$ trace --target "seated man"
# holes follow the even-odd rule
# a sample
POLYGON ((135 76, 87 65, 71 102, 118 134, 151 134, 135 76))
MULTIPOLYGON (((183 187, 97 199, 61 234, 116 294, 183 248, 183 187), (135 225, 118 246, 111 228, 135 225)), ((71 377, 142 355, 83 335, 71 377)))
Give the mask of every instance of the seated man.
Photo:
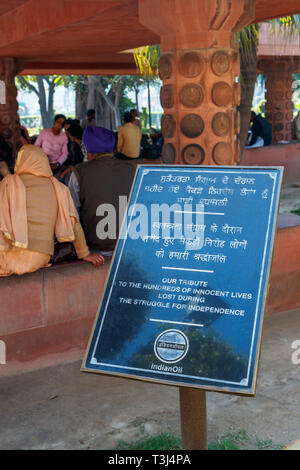
POLYGON ((59 114, 55 116, 52 128, 47 128, 42 130, 34 144, 42 148, 47 155, 49 160, 50 166, 53 172, 56 173, 58 172, 60 168, 67 158, 68 154, 68 147, 67 149, 68 140, 66 135, 64 131, 62 130, 66 119, 64 115, 59 114))
POLYGON ((294 119, 292 125, 293 139, 298 140, 300 140, 300 110, 297 115, 294 119))
POLYGON ((80 164, 75 167, 69 181, 69 188, 75 204, 77 208, 89 248, 106 253, 114 249, 119 231, 120 216, 119 211, 120 196, 128 197, 135 174, 135 167, 128 161, 120 161, 113 156, 115 138, 113 132, 101 127, 89 126, 84 130, 83 141, 88 154, 88 161, 80 164))
POLYGON ((130 112, 126 112, 124 115, 124 120, 125 124, 118 129, 118 143, 117 147, 118 151, 115 155, 118 159, 127 159, 138 158, 140 155, 140 146, 142 137, 142 133, 139 127, 132 123, 132 116, 130 112))
POLYGON ((272 128, 270 123, 264 118, 260 114, 256 115, 252 110, 250 122, 252 123, 250 140, 246 147, 252 147, 267 146, 271 144, 272 140, 272 128))

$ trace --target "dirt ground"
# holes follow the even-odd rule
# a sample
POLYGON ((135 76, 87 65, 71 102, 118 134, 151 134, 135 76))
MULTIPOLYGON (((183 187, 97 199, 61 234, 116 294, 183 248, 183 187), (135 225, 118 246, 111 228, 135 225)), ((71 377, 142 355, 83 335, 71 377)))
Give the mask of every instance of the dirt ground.
MULTIPOLYGON (((132 380, 82 372, 80 370, 81 360, 57 366, 6 377, 0 378, 0 414, 1 418, 0 439, 0 449, 74 450, 87 449, 115 449, 120 441, 135 441, 147 434, 157 435, 163 432, 167 432, 180 436, 180 417, 178 388, 132 380)), ((207 409, 208 441, 218 441, 224 434, 245 431, 254 438, 250 441, 243 444, 245 449, 256 448, 253 442, 268 443, 286 446, 300 438, 300 366, 293 363, 292 358, 294 341, 300 340, 300 309, 266 316, 263 329, 261 357, 255 398, 206 391, 207 409)))

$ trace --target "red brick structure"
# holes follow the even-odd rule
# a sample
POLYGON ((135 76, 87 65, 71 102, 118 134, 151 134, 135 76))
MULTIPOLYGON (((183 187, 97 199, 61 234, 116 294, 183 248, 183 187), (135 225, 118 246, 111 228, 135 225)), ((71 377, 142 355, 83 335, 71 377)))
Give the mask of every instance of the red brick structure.
POLYGON ((17 94, 17 90, 15 84, 15 76, 23 70, 23 64, 21 61, 11 58, 5 58, 0 61, 0 80, 5 84, 5 91, 3 103, 0 102, 0 133, 11 146, 14 153, 18 150, 19 146, 18 137, 20 136, 19 132, 16 128, 16 121, 18 109, 17 94))
POLYGON ((234 33, 242 28, 254 19, 254 3, 247 0, 235 0, 231 2, 222 2, 222 9, 217 2, 209 0, 198 2, 191 2, 187 8, 185 0, 175 0, 163 3, 158 0, 141 0, 140 5, 140 19, 142 23, 159 35, 163 54, 160 60, 159 73, 163 83, 161 90, 161 104, 164 109, 162 121, 162 130, 165 140, 162 158, 165 163, 217 165, 231 165, 237 163, 240 152, 237 137, 239 130, 239 115, 236 108, 240 99, 240 90, 237 81, 239 74, 239 60, 237 48, 234 39, 234 33))
POLYGON ((272 126, 272 142, 276 144, 281 141, 291 141, 293 137, 292 132, 293 108, 292 96, 293 94, 293 86, 292 73, 300 73, 300 46, 298 34, 288 38, 282 30, 278 30, 272 31, 270 25, 265 24, 260 27, 259 33, 258 60, 258 72, 266 75, 266 117, 272 126))

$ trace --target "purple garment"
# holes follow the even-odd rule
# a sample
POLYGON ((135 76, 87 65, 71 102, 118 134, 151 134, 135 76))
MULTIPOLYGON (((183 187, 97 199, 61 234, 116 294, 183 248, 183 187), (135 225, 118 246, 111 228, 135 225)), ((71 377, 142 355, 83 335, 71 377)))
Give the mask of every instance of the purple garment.
POLYGON ((92 154, 101 153, 112 153, 114 148, 115 142, 115 137, 113 132, 105 128, 96 126, 88 126, 84 131, 82 139, 86 149, 88 153, 92 154))

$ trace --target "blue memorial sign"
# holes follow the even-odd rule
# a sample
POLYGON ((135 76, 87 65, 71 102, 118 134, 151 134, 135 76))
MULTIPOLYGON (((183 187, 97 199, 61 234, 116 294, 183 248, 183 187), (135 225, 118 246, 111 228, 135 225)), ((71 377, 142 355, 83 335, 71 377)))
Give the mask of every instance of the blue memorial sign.
POLYGON ((262 167, 231 167, 173 166, 139 166, 132 189, 127 212, 120 234, 101 303, 81 370, 103 373, 168 384, 251 395, 255 393, 262 325, 276 226, 282 174, 282 168, 262 167))

